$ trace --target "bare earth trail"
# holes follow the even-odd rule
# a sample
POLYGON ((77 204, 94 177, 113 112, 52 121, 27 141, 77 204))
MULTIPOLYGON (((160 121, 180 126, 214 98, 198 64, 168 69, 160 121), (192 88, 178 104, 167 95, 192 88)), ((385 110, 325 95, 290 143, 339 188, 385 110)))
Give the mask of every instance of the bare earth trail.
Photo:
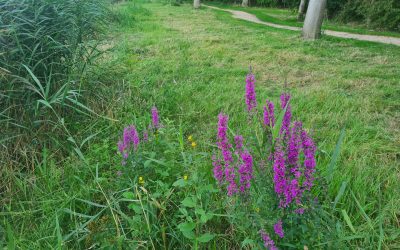
MULTIPOLYGON (((400 46, 400 38, 384 36, 356 34, 352 33, 328 30, 324 30, 324 34, 331 36, 349 39, 354 39, 364 41, 368 41, 395 45, 400 46)), ((283 25, 276 24, 268 22, 262 21, 252 14, 243 11, 239 11, 219 8, 214 6, 202 5, 209 8, 228 12, 232 14, 234 18, 248 21, 276 28, 289 30, 296 31, 301 31, 302 28, 283 25)))

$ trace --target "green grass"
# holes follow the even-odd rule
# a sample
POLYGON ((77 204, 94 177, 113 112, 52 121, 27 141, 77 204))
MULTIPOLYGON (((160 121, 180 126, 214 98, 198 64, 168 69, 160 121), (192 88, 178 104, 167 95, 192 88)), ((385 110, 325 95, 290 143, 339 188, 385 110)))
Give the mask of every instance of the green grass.
MULTIPOLYGON (((139 5, 133 2, 115 6, 115 10, 122 21, 111 25, 105 47, 112 47, 91 69, 91 80, 100 83, 91 107, 97 112, 101 112, 119 121, 98 120, 82 132, 100 133, 85 146, 85 162, 73 155, 57 163, 44 151, 46 161, 35 162, 33 177, 20 173, 10 173, 13 183, 7 183, 3 208, 0 217, 4 237, 0 240, 23 249, 42 249, 64 244, 70 248, 112 246, 123 240, 121 234, 126 233, 121 221, 126 219, 120 214, 115 218, 111 212, 118 213, 115 201, 131 183, 117 180, 114 173, 119 169, 120 161, 115 155, 115 145, 122 127, 146 113, 156 103, 162 116, 181 125, 186 134, 193 134, 201 151, 210 152, 210 142, 215 141, 216 116, 222 110, 230 115, 231 124, 245 124, 246 118, 243 111, 244 79, 250 65, 255 73, 258 102, 265 103, 264 96, 277 102, 286 81, 293 98, 291 103, 294 115, 304 122, 306 128, 310 128, 318 146, 318 170, 321 175, 327 174, 327 167, 342 129, 345 128, 345 135, 331 181, 326 191, 328 200, 335 204, 334 215, 338 222, 330 228, 349 248, 376 249, 395 249, 400 247, 399 218, 400 197, 398 152, 400 137, 399 129, 400 69, 400 50, 395 46, 327 37, 315 42, 303 42, 296 32, 281 30, 233 19, 230 14, 205 8, 193 10, 190 5, 172 6, 155 3, 139 5), (343 188, 344 180, 348 184, 343 188)), ((205 162, 200 171, 211 171, 211 163, 205 162)), ((235 248, 241 243, 224 236, 235 248)), ((321 246, 312 248, 325 249, 327 242, 321 242, 321 246)))
MULTIPOLYGON (((264 21, 278 24, 296 27, 302 27, 304 23, 297 20, 297 11, 295 10, 274 8, 252 7, 245 8, 238 5, 233 5, 216 2, 206 2, 205 4, 222 8, 236 10, 244 11, 253 14, 261 20, 264 21)), ((357 34, 376 35, 398 37, 400 37, 400 32, 384 31, 372 30, 358 24, 346 24, 340 23, 332 19, 325 19, 322 28, 324 30, 328 30, 348 32, 357 34)))

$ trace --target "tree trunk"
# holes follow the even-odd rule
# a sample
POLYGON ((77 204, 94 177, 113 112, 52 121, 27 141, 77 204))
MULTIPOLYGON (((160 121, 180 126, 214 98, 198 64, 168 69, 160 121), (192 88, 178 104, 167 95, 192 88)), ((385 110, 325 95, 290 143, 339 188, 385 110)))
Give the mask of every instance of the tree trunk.
POLYGON ((194 0, 193 5, 195 9, 201 8, 200 7, 200 0, 194 0))
POLYGON ((305 10, 306 0, 301 0, 300 3, 298 13, 298 21, 303 21, 304 19, 305 10))
POLYGON ((242 0, 242 7, 248 7, 249 0, 242 0))
POLYGON ((324 16, 326 5, 327 0, 310 0, 307 10, 302 32, 302 35, 304 39, 313 40, 318 39, 321 35, 321 28, 324 16))

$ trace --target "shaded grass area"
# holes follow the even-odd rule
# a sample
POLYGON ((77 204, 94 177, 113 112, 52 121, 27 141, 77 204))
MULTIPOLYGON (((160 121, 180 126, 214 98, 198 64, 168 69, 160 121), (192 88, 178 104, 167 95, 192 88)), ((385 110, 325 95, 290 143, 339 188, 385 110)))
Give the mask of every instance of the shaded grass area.
MULTIPOLYGON (((119 226, 125 218, 118 211, 114 202, 132 182, 116 178, 116 172, 120 167, 120 159, 115 154, 119 132, 123 127, 147 112, 156 103, 163 117, 180 123, 185 132, 194 136, 201 151, 210 151, 210 143, 215 141, 216 116, 222 110, 230 115, 231 124, 247 124, 243 110, 244 78, 251 64, 257 80, 256 87, 259 104, 266 101, 260 97, 267 97, 277 102, 286 80, 288 90, 292 95, 292 108, 294 113, 311 131, 318 144, 318 171, 324 176, 341 129, 346 131, 340 156, 327 190, 328 200, 334 201, 344 181, 348 184, 335 208, 337 221, 330 229, 337 236, 337 240, 345 242, 350 247, 394 249, 399 247, 399 210, 400 204, 399 179, 399 128, 400 70, 398 66, 400 51, 394 46, 326 37, 316 42, 303 42, 296 32, 285 31, 233 19, 230 14, 204 8, 195 11, 189 5, 173 6, 157 4, 143 4, 127 3, 115 6, 121 21, 109 28, 109 43, 103 46, 111 49, 100 58, 96 67, 91 68, 91 79, 100 82, 97 93, 103 101, 90 103, 92 107, 119 121, 98 120, 92 127, 82 129, 98 135, 86 145, 85 161, 73 156, 62 162, 54 162, 46 157, 35 165, 35 175, 31 179, 21 174, 14 175, 17 200, 7 199, 2 214, 2 231, 7 239, 13 238, 19 248, 40 249, 66 244, 70 248, 80 248, 121 246, 126 228, 119 226), (346 220, 350 220, 353 232, 346 220)), ((240 243, 233 240, 225 237, 226 244, 219 249, 238 248, 240 243)), ((211 174, 211 162, 205 162, 196 170, 211 174)), ((134 247, 143 243, 132 240, 126 243, 134 247)), ((324 249, 328 243, 322 242, 317 248, 324 249)), ((219 202, 215 196, 209 199, 219 202)), ((241 128, 231 126, 234 131, 241 128)))
MULTIPOLYGON (((236 10, 244 11, 253 14, 258 18, 263 21, 278 24, 296 27, 302 27, 304 23, 297 20, 297 11, 295 10, 274 8, 250 7, 245 8, 238 5, 233 5, 216 2, 206 2, 206 4, 222 8, 236 10)), ((372 30, 360 25, 354 24, 346 24, 340 23, 332 19, 325 19, 323 25, 321 29, 347 32, 359 34, 374 35, 400 37, 400 32, 382 31, 372 30)))

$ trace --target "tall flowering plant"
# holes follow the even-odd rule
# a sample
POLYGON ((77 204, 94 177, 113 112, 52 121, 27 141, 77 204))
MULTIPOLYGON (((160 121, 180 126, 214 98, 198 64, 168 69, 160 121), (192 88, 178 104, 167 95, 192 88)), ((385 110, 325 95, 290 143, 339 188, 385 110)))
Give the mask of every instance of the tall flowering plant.
POLYGON ((300 121, 293 121, 290 102, 291 98, 290 93, 282 93, 280 97, 280 111, 275 109, 275 105, 271 100, 267 100, 263 109, 259 113, 257 106, 254 75, 250 74, 246 77, 245 92, 245 102, 250 124, 254 125, 253 131, 258 129, 262 131, 261 145, 251 143, 250 139, 246 140, 242 135, 235 135, 232 140, 228 134, 229 116, 221 112, 218 116, 218 130, 216 139, 217 149, 212 156, 213 166, 213 175, 221 189, 225 191, 228 198, 235 202, 241 202, 239 209, 255 206, 256 211, 260 211, 259 206, 269 211, 265 216, 261 213, 256 216, 249 216, 253 221, 252 225, 257 225, 263 245, 268 249, 277 249, 276 244, 273 239, 281 239, 285 237, 285 220, 291 214, 303 214, 309 201, 308 196, 313 186, 316 164, 315 154, 316 150, 315 143, 300 121), (260 203, 259 190, 265 191, 267 199, 260 203), (252 193, 258 192, 257 196, 252 193), (274 232, 272 235, 267 232, 274 232))
POLYGON ((157 108, 154 106, 151 110, 151 122, 148 127, 143 129, 141 136, 137 129, 137 126, 132 124, 125 127, 123 131, 122 138, 118 141, 117 145, 118 153, 122 156, 123 160, 122 161, 122 165, 126 165, 128 158, 136 152, 141 144, 146 144, 149 140, 149 134, 156 135, 160 127, 161 127, 157 108))

